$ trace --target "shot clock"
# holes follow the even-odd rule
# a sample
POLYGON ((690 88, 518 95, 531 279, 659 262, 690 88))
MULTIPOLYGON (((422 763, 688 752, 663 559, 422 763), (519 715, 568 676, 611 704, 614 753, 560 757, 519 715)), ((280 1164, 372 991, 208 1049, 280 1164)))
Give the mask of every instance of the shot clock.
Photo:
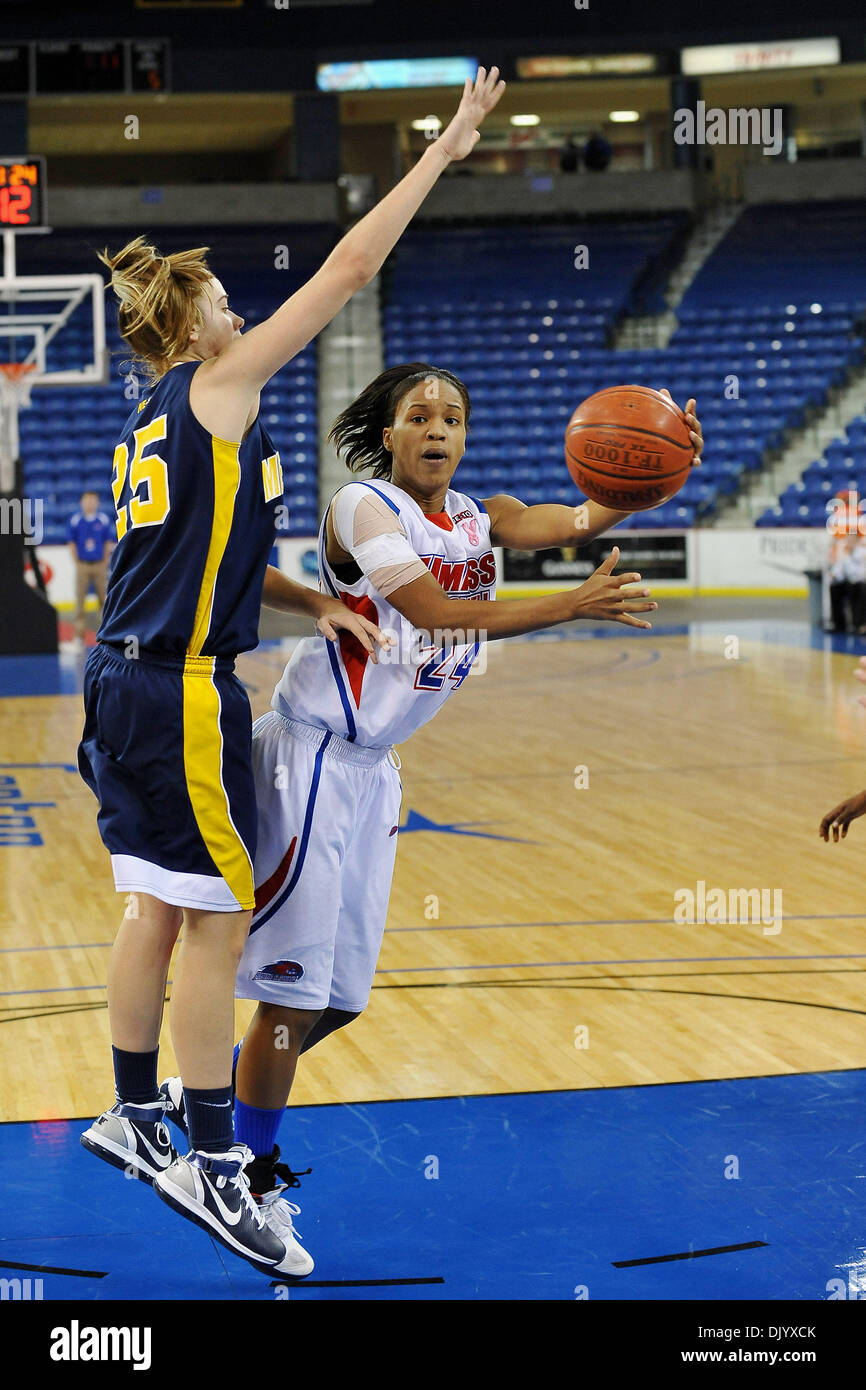
POLYGON ((0 230, 19 231, 43 227, 45 223, 45 161, 43 156, 1 156, 0 161, 0 230))

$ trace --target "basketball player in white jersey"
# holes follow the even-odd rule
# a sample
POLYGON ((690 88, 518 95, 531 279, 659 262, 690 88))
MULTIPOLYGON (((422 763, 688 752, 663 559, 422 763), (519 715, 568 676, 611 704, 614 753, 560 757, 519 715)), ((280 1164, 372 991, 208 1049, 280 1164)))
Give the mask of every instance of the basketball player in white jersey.
MULTIPOLYGON (((245 1171, 267 1222, 295 1253, 295 1275, 303 1277, 314 1263, 294 1238, 291 1219, 299 1210, 282 1195, 298 1178, 280 1161, 275 1141, 301 1052, 359 1015, 368 1001, 385 924, 394 865, 402 789, 394 747, 430 720, 467 677, 482 640, 526 633, 579 618, 610 620, 646 630, 652 625, 634 614, 657 608, 638 574, 613 575, 617 548, 579 588, 533 599, 496 601, 494 544, 529 550, 588 542, 627 515, 590 502, 578 508, 554 505, 528 507, 509 495, 479 501, 450 485, 465 448, 471 403, 465 385, 449 372, 419 362, 384 370, 338 418, 329 434, 351 471, 372 467, 372 480, 352 482, 337 491, 323 519, 318 540, 320 587, 381 628, 393 644, 374 664, 356 638, 341 632, 339 644, 308 638, 298 644, 274 692, 271 710, 253 725, 253 760, 260 828, 255 864, 256 906, 236 982, 236 996, 260 1001, 237 1057, 235 1132, 257 1157, 245 1171)), ((172 1081, 163 1084, 169 1117, 183 1125, 180 1088, 172 1081)), ((692 399, 685 409, 697 460, 703 443, 692 399)))

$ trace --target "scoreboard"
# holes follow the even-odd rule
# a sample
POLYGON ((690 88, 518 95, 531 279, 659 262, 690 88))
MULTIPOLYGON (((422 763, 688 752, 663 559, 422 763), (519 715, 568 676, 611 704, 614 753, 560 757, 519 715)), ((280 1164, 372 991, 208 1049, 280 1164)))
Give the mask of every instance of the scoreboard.
POLYGON ((40 156, 0 157, 0 231, 18 231, 43 227, 45 223, 45 159, 40 156))
POLYGON ((148 39, 115 39, 36 41, 0 44, 0 97, 64 94, 100 94, 167 91, 170 84, 170 44, 166 38, 148 39))

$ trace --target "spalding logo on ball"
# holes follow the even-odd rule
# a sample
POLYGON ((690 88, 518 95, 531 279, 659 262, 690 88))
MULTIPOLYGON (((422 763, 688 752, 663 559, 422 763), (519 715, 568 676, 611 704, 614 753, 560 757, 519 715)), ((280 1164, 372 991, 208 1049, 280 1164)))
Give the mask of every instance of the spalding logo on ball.
POLYGON ((613 509, 632 512, 654 508, 677 494, 688 476, 695 453, 687 424, 681 410, 658 391, 637 384, 607 388, 589 396, 574 412, 566 429, 565 452, 567 467, 576 485, 588 498, 613 509))

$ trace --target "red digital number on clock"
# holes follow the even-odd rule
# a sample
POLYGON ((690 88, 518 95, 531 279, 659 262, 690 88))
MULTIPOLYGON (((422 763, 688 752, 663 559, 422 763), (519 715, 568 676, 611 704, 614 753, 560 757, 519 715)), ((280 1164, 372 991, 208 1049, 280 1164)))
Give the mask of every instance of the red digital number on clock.
POLYGON ((28 225, 31 220, 29 210, 32 204, 32 189, 25 185, 8 188, 0 188, 0 223, 14 225, 28 225))

